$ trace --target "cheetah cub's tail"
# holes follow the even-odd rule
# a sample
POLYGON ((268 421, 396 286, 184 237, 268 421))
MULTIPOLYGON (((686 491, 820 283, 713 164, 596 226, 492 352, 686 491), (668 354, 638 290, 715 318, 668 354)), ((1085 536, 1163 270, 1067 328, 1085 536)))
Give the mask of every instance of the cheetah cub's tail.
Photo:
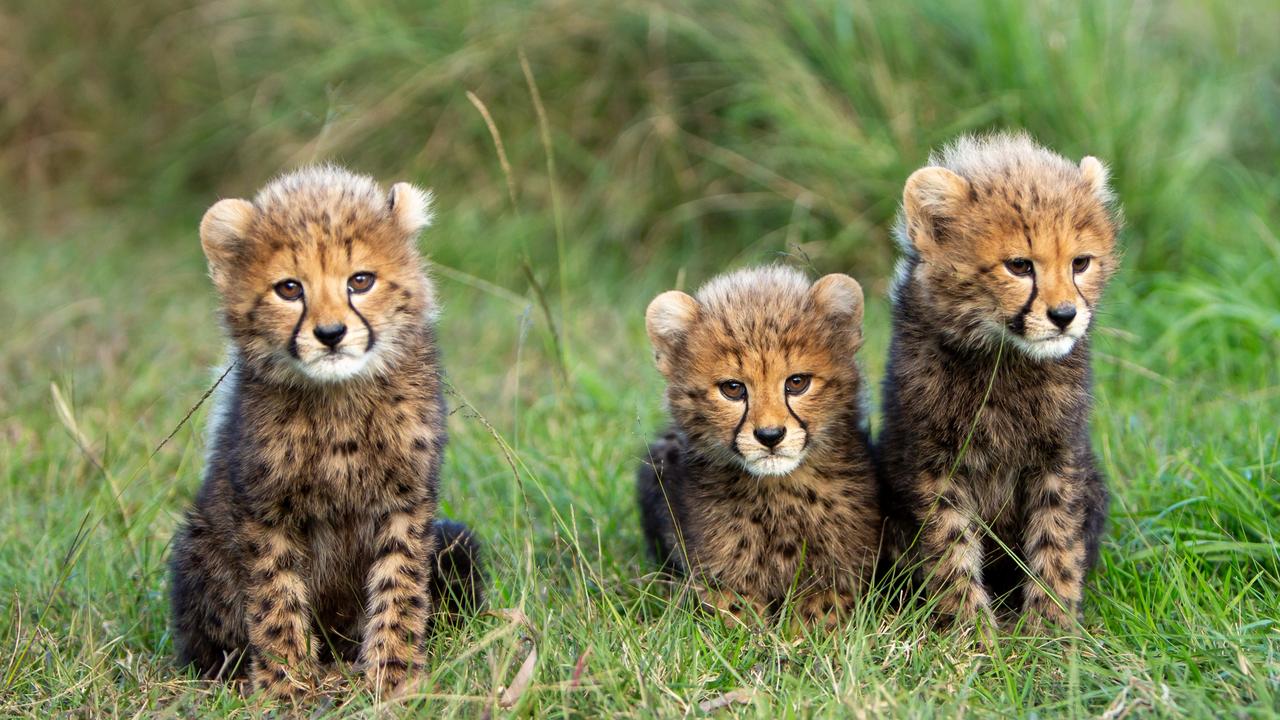
POLYGON ((484 590, 487 580, 482 561, 482 553, 480 543, 472 532, 462 523, 445 518, 438 518, 433 525, 437 550, 430 590, 434 611, 433 616, 439 622, 451 623, 459 620, 463 616, 476 613, 484 605, 484 590))
POLYGON ((649 446, 647 456, 638 469, 636 481, 636 494, 642 526, 648 548, 660 565, 663 572, 679 576, 685 572, 673 515, 674 505, 679 502, 680 485, 684 482, 684 447, 680 436, 675 430, 669 430, 649 446))

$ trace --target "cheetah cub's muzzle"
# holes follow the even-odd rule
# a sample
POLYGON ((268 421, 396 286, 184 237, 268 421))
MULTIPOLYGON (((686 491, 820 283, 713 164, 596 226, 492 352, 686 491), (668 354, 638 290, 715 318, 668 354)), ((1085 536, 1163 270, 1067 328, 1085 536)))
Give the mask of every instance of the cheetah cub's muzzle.
POLYGON ((789 375, 784 381, 764 377, 750 385, 738 382, 722 383, 721 393, 731 400, 742 403, 744 420, 731 445, 737 453, 741 464, 748 472, 757 477, 788 475, 802 464, 808 445, 807 423, 803 422, 791 408, 790 400, 807 392, 812 382, 812 375, 803 373, 789 375), (726 391, 724 385, 742 385, 739 392, 726 391))
POLYGON ((299 281, 288 279, 275 284, 276 295, 288 303, 303 303, 303 307, 294 309, 302 315, 294 330, 288 350, 298 371, 314 380, 325 382, 337 382, 361 374, 375 356, 377 349, 377 334, 360 308, 367 295, 377 290, 377 277, 372 271, 358 271, 347 277, 345 285, 330 281, 313 286, 312 298, 307 298, 305 290, 298 296, 291 285, 299 281))

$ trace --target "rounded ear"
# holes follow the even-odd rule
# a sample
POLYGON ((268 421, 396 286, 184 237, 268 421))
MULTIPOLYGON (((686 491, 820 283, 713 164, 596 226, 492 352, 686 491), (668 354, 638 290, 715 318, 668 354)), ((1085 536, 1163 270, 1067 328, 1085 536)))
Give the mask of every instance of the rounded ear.
POLYGON ((203 250, 208 262, 211 275, 217 287, 223 288, 231 271, 232 263, 243 244, 249 227, 257 212, 252 204, 242 199, 225 199, 216 203, 206 211, 200 224, 200 235, 203 250))
POLYGON ((925 167, 914 172, 908 179, 904 188, 903 203, 911 242, 922 254, 927 256, 936 252, 945 242, 945 228, 949 220, 961 212, 970 192, 969 182, 950 170, 940 167, 925 167))
POLYGON ((814 283, 809 292, 817 311, 824 314, 852 332, 856 343, 861 342, 864 299, 863 290, 858 282, 850 276, 836 273, 824 276, 814 283))
POLYGON ((692 297, 680 291, 668 291, 655 298, 649 305, 646 312, 646 329, 655 353, 655 361, 660 371, 665 375, 671 370, 671 358, 677 346, 688 332, 697 315, 698 309, 697 301, 692 297))
POLYGON ((1112 193, 1108 185, 1109 173, 1105 165, 1094 156, 1086 156, 1080 162, 1079 167, 1082 174, 1095 196, 1104 203, 1109 202, 1112 198, 1112 193))
POLYGON ((424 190, 406 182, 400 182, 392 186, 388 198, 388 208, 405 234, 414 239, 420 231, 430 225, 433 219, 433 194, 428 190, 424 190))

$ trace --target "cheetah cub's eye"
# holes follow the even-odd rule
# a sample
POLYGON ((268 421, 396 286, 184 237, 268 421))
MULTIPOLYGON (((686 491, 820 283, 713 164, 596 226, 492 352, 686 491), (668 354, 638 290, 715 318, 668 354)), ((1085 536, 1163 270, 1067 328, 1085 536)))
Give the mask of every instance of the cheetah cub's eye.
POLYGON ((1079 256, 1073 259, 1072 264, 1073 273, 1083 273, 1090 265, 1091 261, 1091 256, 1083 255, 1084 256, 1079 256))
POLYGON ((806 374, 795 374, 787 378, 785 385, 785 390, 788 395, 800 395, 807 391, 810 385, 811 376, 806 374))
POLYGON ((287 301, 295 301, 301 298, 303 294, 303 288, 300 282, 292 279, 287 279, 279 282, 274 285, 274 290, 279 297, 287 301))
POLYGON ((1009 272, 1016 276, 1023 277, 1030 275, 1033 270, 1033 265, 1030 260, 1023 258, 1014 258, 1005 261, 1005 265, 1009 272))
POLYGON ((744 399, 746 395, 746 388, 744 384, 738 381, 731 380, 719 383, 719 388, 723 396, 732 401, 740 401, 744 399))
POLYGON ((375 274, 367 272, 360 272, 353 275, 349 278, 348 285, 350 291, 358 294, 367 292, 373 287, 375 280, 375 274))

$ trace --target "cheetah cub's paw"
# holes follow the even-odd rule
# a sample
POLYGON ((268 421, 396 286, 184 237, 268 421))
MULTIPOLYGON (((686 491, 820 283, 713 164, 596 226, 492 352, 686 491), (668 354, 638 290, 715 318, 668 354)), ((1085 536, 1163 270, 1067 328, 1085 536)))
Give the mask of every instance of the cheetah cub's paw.
POLYGON ((268 662, 255 662, 250 673, 251 691, 260 693, 267 698, 298 703, 315 696, 317 689, 309 664, 301 664, 291 667, 282 663, 268 662))
POLYGON ((1056 597, 1048 591, 1031 582, 1024 589, 1025 596, 1023 606, 1024 629, 1036 634, 1042 634, 1049 631, 1068 631, 1075 627, 1079 619, 1078 603, 1056 597))
POLYGON ((799 632, 807 628, 818 628, 828 631, 834 630, 844 623, 851 614, 857 599, 857 594, 829 588, 804 594, 793 603, 791 615, 791 624, 793 632, 799 632))
POLYGON ((744 626, 749 628, 757 626, 769 615, 766 605, 753 598, 747 597, 726 589, 715 587, 698 586, 696 592, 704 610, 717 616, 727 624, 744 626))

